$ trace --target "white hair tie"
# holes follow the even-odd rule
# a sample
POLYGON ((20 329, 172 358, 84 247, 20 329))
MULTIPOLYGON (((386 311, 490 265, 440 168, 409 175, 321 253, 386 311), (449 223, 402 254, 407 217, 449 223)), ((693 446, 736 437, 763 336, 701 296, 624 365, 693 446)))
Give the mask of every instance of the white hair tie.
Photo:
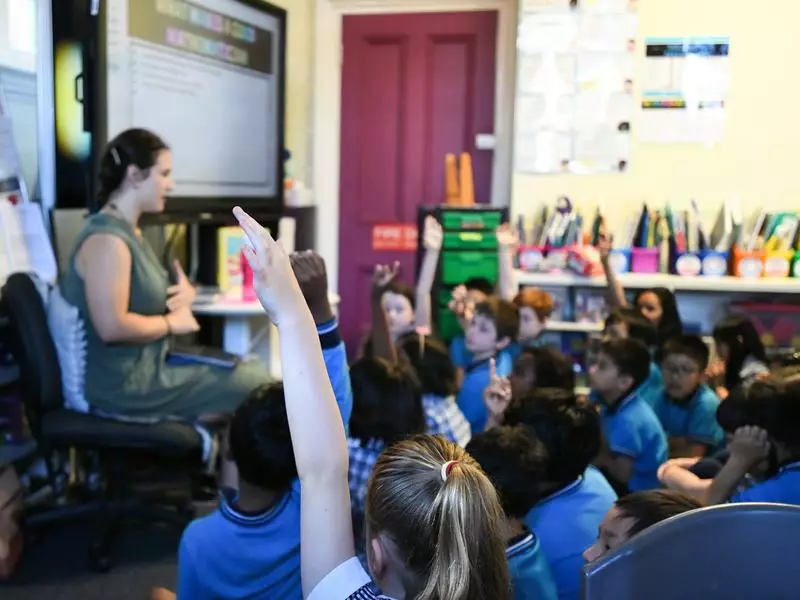
POLYGON ((446 481, 453 466, 459 462, 456 460, 452 460, 443 464, 441 470, 441 477, 443 482, 446 481))

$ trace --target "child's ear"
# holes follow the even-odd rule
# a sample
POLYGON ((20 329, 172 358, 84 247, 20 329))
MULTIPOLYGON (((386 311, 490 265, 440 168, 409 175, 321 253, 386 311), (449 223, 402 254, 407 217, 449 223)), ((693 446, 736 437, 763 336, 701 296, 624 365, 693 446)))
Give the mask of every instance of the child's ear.
POLYGON ((507 337, 500 338, 496 343, 496 349, 498 350, 502 350, 508 346, 511 342, 510 338, 506 336, 507 337))
POLYGON ((381 579, 385 573, 386 567, 386 559, 380 537, 378 536, 368 540, 367 549, 367 559, 368 567, 374 579, 381 579))

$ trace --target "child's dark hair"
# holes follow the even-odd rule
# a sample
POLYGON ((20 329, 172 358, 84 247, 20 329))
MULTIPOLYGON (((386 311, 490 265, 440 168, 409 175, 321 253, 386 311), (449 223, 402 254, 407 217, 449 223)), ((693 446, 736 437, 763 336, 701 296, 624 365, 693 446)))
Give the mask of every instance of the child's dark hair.
POLYGON ((475 314, 485 316, 494 322, 497 332, 497 337, 498 341, 507 338, 512 341, 516 339, 519 326, 519 311, 512 303, 495 296, 491 296, 484 301, 479 303, 475 307, 475 314))
POLYGON ((725 376, 725 387, 732 391, 741 381, 740 372, 747 358, 751 357, 766 364, 767 360, 764 347, 756 328, 750 320, 744 317, 732 316, 723 319, 716 324, 713 331, 714 340, 717 345, 724 344, 730 349, 730 355, 726 365, 725 376))
POLYGON ((683 324, 677 307, 677 303, 673 292, 666 288, 658 287, 640 291, 637 293, 634 304, 638 308, 639 299, 646 293, 653 293, 658 297, 662 310, 662 315, 657 328, 658 340, 659 346, 670 338, 681 334, 683 330, 683 324))
POLYGON ((523 424, 532 428, 545 446, 549 457, 547 475, 548 482, 556 485, 558 489, 571 483, 580 477, 601 450, 601 427, 599 416, 591 407, 580 404, 574 393, 565 390, 540 388, 521 398, 514 399, 506 411, 503 422, 507 425, 523 424))
POLYGON ((524 348, 515 361, 513 368, 515 372, 524 371, 528 364, 532 363, 534 387, 563 389, 572 392, 577 384, 572 360, 556 349, 551 347, 524 348))
POLYGON ((547 480, 548 456, 544 443, 538 439, 533 429, 525 425, 499 427, 485 431, 473 437, 465 449, 475 459, 492 482, 498 494, 506 516, 512 518, 523 518, 542 497, 543 485, 547 480))
POLYGON ((635 390, 649 378, 651 358, 649 352, 643 342, 633 339, 621 339, 602 342, 598 352, 604 355, 617 367, 620 375, 632 377, 633 383, 630 389, 635 390))
POLYGON ((493 283, 486 278, 480 277, 474 277, 466 280, 463 285, 469 291, 477 291, 482 293, 487 296, 493 295, 495 291, 495 287, 493 283))
POLYGON ((533 310, 540 321, 543 321, 551 316, 554 308, 554 300, 552 295, 539 288, 526 288, 520 291, 514 298, 513 303, 519 310, 526 307, 533 310))
POLYGON ((405 297, 409 302, 412 308, 414 308, 416 304, 416 299, 415 290, 408 284, 395 278, 388 284, 384 290, 384 293, 389 292, 405 297))
POLYGON ((385 534, 397 549, 396 559, 402 563, 401 581, 406 597, 442 600, 510 600, 512 596, 503 536, 504 515, 494 487, 473 458, 457 445, 440 436, 420 435, 390 446, 378 458, 368 484, 366 508, 366 519, 370 536, 385 534))
POLYGON ((708 365, 710 353, 708 348, 704 341, 698 336, 690 335, 684 335, 672 338, 665 343, 660 352, 660 358, 661 362, 671 355, 682 355, 691 359, 697 366, 700 371, 704 371, 708 365))
POLYGON ((422 405, 420 385, 415 375, 407 365, 394 365, 383 359, 366 357, 358 360, 351 366, 350 373, 353 396, 353 408, 350 424, 350 436, 362 440, 378 439, 388 445, 414 434, 425 432, 425 423, 422 405))
POLYGON ((400 354, 415 372, 420 383, 423 394, 430 394, 442 397, 448 397, 454 395, 458 392, 457 376, 456 368, 452 361, 448 347, 438 338, 426 336, 413 332, 400 337, 397 343, 397 348, 400 354))
POLYGON ((655 348, 658 344, 658 333, 654 325, 643 316, 637 309, 630 307, 620 307, 613 309, 605 321, 604 326, 604 330, 614 325, 621 323, 625 325, 630 339, 637 339, 641 341, 649 348, 655 348))
POLYGON ((266 490, 282 492, 289 488, 292 482, 298 477, 286 409, 283 383, 270 383, 255 388, 233 414, 229 430, 229 446, 231 457, 237 466, 239 477, 250 484, 266 490))
POLYGON ((617 500, 616 507, 621 517, 630 519, 632 522, 628 530, 628 536, 631 537, 662 521, 681 514, 702 508, 704 505, 699 501, 685 494, 669 490, 650 490, 629 494, 617 500))
POLYGON ((150 169, 156 164, 160 152, 168 149, 167 144, 153 132, 139 128, 131 128, 120 133, 108 143, 100 159, 98 172, 96 208, 100 209, 106 205, 110 198, 120 187, 124 181, 129 168, 132 164, 143 172, 143 176, 147 177, 150 169))

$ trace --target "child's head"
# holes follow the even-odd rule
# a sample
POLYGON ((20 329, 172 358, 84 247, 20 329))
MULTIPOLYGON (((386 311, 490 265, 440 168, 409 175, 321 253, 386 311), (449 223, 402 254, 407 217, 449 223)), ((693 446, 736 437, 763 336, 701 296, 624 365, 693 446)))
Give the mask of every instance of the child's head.
POLYGON ((374 439, 381 440, 387 445, 413 434, 424 432, 425 426, 420 384, 414 374, 408 366, 394 365, 380 358, 362 358, 355 362, 350 369, 350 374, 353 396, 353 410, 350 422, 350 436, 364 440, 374 439))
POLYGON ((553 296, 538 288, 526 288, 518 293, 513 302, 519 311, 519 323, 518 340, 523 341, 536 339, 544 330, 547 319, 551 316, 554 307, 553 296))
POLYGON ((681 336, 668 340, 661 349, 661 367, 665 391, 670 398, 683 401, 693 395, 702 382, 709 358, 709 349, 699 336, 681 336))
POLYGON ((390 331, 395 336, 405 333, 414 327, 415 312, 414 310, 415 302, 415 296, 414 291, 411 287, 404 283, 396 279, 391 281, 387 289, 383 293, 381 299, 381 303, 386 315, 390 331))
POLYGON ((537 387, 546 388, 558 388, 570 391, 574 390, 576 382, 573 362, 567 357, 556 349, 547 347, 529 348, 522 351, 515 361, 509 378, 513 397, 521 397, 537 387))
POLYGON ((682 324, 674 294, 666 288, 653 288, 637 293, 635 305, 642 315, 657 328, 660 342, 664 342, 671 337, 680 334, 682 330, 682 324))
POLYGON ((494 294, 494 286, 488 279, 480 277, 467 279, 463 284, 467 291, 467 296, 468 300, 473 306, 485 301, 494 294))
POLYGON ((488 357, 503 349, 516 339, 519 323, 519 314, 517 308, 511 303, 495 296, 491 296, 475 306, 474 316, 466 332, 465 343, 468 350, 478 358, 488 357))
POLYGON ((423 435, 399 442, 386 449, 378 459, 369 481, 366 504, 367 555, 371 573, 383 591, 395 597, 418 598, 434 598, 441 600, 509 600, 511 595, 503 535, 504 516, 494 487, 475 461, 463 449, 441 437, 423 435))
POLYGON ((590 407, 579 404, 574 392, 565 390, 540 388, 521 398, 515 398, 506 411, 504 417, 505 424, 511 426, 521 424, 531 427, 547 449, 548 458, 547 480, 553 492, 575 481, 586 469, 599 452, 601 447, 601 427, 598 414, 590 407))
POLYGON ((228 447, 231 459, 236 463, 240 480, 263 490, 282 492, 289 488, 298 475, 295 462, 286 409, 284 391, 282 383, 273 383, 259 386, 251 392, 245 401, 236 409, 229 426, 228 447))
POLYGON ((589 374, 592 389, 599 393, 606 402, 613 403, 627 396, 642 384, 649 376, 651 358, 646 346, 640 340, 626 339, 604 341, 600 347, 595 364, 590 367, 589 374))
POLYGON ((533 429, 525 425, 516 425, 491 429, 472 437, 465 450, 475 459, 491 481, 499 496, 506 518, 522 519, 541 498, 547 478, 548 458, 546 446, 538 438, 533 429))
POLYGON ((587 562, 595 561, 616 549, 639 533, 660 522, 680 514, 703 508, 703 504, 690 496, 672 490, 653 490, 630 494, 619 499, 606 515, 600 526, 597 542, 584 552, 584 557, 587 562))
POLYGON ((400 353, 408 362, 415 372, 420 382, 423 394, 430 394, 442 397, 454 396, 458 391, 456 369, 453 363, 447 346, 439 339, 414 332, 403 336, 398 340, 397 348, 400 353))
POLYGON ((766 364, 767 360, 764 347, 757 330, 748 318, 732 316, 723 319, 715 325, 713 335, 717 352, 726 365, 726 386, 731 389, 740 383, 739 373, 748 357, 756 358, 766 364))
POLYGON ((650 349, 658 345, 658 334, 654 325, 637 309, 629 307, 623 307, 613 309, 605 321, 603 333, 603 340, 629 339, 637 339, 641 341, 650 349))

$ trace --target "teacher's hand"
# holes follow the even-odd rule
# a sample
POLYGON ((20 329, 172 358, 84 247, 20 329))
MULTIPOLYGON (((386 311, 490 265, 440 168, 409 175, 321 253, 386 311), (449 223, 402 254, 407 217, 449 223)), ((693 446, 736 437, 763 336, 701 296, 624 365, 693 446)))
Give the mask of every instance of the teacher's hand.
POLYGON ((170 333, 174 335, 184 335, 199 331, 200 327, 191 311, 190 307, 184 307, 173 311, 169 312, 165 317, 169 326, 170 333))
POLYGON ((174 265, 177 276, 177 283, 167 289, 168 298, 167 301, 167 309, 171 312, 191 307, 196 298, 196 291, 183 270, 179 261, 175 259, 174 265))

